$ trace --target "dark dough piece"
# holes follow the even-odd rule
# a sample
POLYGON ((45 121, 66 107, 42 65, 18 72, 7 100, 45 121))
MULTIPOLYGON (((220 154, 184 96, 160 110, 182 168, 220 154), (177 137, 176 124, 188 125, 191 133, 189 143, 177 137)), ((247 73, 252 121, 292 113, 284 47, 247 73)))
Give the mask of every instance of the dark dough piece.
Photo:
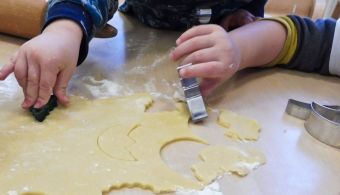
POLYGON ((46 105, 41 108, 37 109, 38 108, 33 108, 33 106, 29 108, 29 110, 37 121, 42 122, 44 121, 49 114, 54 108, 58 106, 57 97, 55 95, 51 95, 50 99, 46 105))

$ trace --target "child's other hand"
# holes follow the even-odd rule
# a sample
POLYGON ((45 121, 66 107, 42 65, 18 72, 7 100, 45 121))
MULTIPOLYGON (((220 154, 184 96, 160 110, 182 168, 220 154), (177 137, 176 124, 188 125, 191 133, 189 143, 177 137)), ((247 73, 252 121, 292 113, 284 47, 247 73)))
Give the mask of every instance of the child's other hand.
POLYGON ((217 25, 201 25, 190 29, 181 35, 176 42, 177 46, 170 56, 175 61, 184 57, 184 59, 181 63, 181 65, 192 63, 193 65, 184 69, 181 69, 180 76, 184 78, 197 77, 203 78, 200 85, 203 96, 207 96, 215 89, 234 74, 238 69, 241 59, 240 51, 238 47, 223 28, 217 25))
POLYGON ((82 29, 75 23, 68 20, 57 20, 49 25, 42 34, 34 38, 22 45, 18 51, 13 55, 11 59, 0 71, 0 80, 6 79, 9 74, 14 73, 19 85, 22 87, 25 99, 22 104, 22 108, 26 109, 33 106, 38 109, 47 103, 52 93, 53 93, 57 96, 60 103, 64 105, 68 103, 68 98, 66 95, 66 89, 69 81, 76 67, 77 63, 82 35, 82 29))
POLYGON ((257 18, 252 14, 246 10, 240 9, 231 14, 226 16, 220 21, 220 25, 227 31, 230 31, 237 28, 250 23, 256 21, 257 18))

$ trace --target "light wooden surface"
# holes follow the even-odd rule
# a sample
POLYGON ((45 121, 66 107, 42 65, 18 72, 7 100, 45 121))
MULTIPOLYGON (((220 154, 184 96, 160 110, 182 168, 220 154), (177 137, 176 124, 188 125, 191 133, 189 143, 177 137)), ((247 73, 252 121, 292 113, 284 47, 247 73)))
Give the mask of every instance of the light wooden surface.
POLYGON ((320 18, 324 17, 327 3, 327 0, 284 0, 286 1, 278 0, 268 0, 265 10, 267 14, 272 16, 281 15, 294 14, 302 16, 310 17, 314 19, 320 18))
MULTIPOLYGON (((306 102, 316 101, 323 104, 340 104, 340 78, 328 77, 280 69, 270 69, 266 70, 256 69, 239 73, 208 99, 209 106, 214 109, 227 109, 257 119, 262 126, 259 142, 233 142, 223 135, 223 129, 217 126, 215 122, 217 113, 212 112, 208 120, 202 125, 191 125, 193 131, 213 144, 235 145, 239 147, 253 147, 263 151, 267 159, 267 163, 243 178, 230 175, 225 176, 218 181, 221 191, 225 194, 276 194, 289 195, 312 194, 316 195, 325 194, 339 195, 340 191, 340 151, 317 141, 304 130, 303 121, 290 117, 283 113, 289 97, 306 102)), ((144 26, 131 17, 127 18, 120 14, 116 14, 114 19, 110 23, 119 29, 118 36, 112 39, 95 39, 91 44, 89 56, 83 65, 79 67, 70 85, 69 90, 70 94, 94 98, 106 96, 127 95, 140 92, 149 92, 156 98, 156 109, 161 110, 173 107, 172 98, 174 93, 179 87, 176 69, 177 63, 171 62, 168 58, 169 51, 174 47, 174 42, 180 33, 156 30, 144 26), (93 89, 99 89, 95 93, 93 89)), ((166 147, 162 152, 163 160, 174 170, 191 177, 190 165, 198 161, 197 155, 204 146, 195 143, 181 142, 166 147)), ((22 100, 21 92, 13 76, 6 81, 0 83, 0 107, 4 109, 15 106, 19 107, 22 100)), ((0 66, 6 62, 23 41, 18 39, 0 35, 0 66)), ((126 189, 110 194, 152 194, 152 193, 135 189, 126 189)))
POLYGON ((336 19, 340 18, 340 1, 337 1, 337 2, 334 8, 334 12, 332 13, 332 17, 336 19))

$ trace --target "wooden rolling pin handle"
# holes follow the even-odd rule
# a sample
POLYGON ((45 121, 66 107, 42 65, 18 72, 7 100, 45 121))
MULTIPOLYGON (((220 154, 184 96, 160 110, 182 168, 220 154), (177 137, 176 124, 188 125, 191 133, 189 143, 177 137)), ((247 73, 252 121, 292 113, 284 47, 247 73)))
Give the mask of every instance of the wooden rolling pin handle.
MULTIPOLYGON (((29 39, 40 34, 42 26, 44 23, 47 6, 47 1, 45 0, 0 0, 0 33, 3 33, 20 37, 29 39)), ((95 37, 100 38, 107 38, 115 36, 117 33, 117 29, 108 24, 95 33, 95 37)), ((116 9, 113 9, 112 16, 116 9)))
POLYGON ((47 7, 47 3, 46 0, 0 0, 0 32, 3 33, 25 38, 31 38, 39 34, 41 30, 44 20, 47 7))

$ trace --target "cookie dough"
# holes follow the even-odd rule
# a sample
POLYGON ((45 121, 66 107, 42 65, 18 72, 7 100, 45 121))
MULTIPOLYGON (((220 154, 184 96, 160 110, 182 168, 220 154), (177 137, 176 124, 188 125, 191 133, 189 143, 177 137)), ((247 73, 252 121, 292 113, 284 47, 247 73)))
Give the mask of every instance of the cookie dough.
POLYGON ((225 135, 229 137, 234 140, 257 140, 259 136, 260 128, 261 128, 258 122, 255 120, 239 115, 230 111, 225 110, 220 113, 220 114, 218 118, 218 124, 226 128, 225 135))
POLYGON ((240 176, 244 176, 248 174, 250 170, 254 169, 261 165, 265 163, 265 158, 263 154, 255 150, 242 150, 234 147, 230 147, 219 145, 214 146, 210 146, 206 148, 200 153, 200 158, 204 161, 193 165, 192 169, 197 179, 201 181, 205 184, 209 184, 219 177, 226 173, 232 173, 240 176))
POLYGON ((205 187, 199 181, 191 180, 172 170, 164 163, 160 155, 161 149, 170 143, 180 140, 187 140, 206 143, 194 134, 188 127, 188 115, 178 111, 155 113, 145 113, 145 108, 153 102, 150 96, 145 94, 122 98, 102 99, 92 101, 74 97, 70 106, 66 109, 58 108, 52 112, 48 119, 42 123, 35 122, 31 115, 20 110, 4 110, 0 114, 5 123, 0 123, 0 194, 43 193, 51 195, 69 194, 98 195, 114 189, 119 189, 125 187, 137 187, 151 190, 156 193, 174 191, 178 188, 191 189, 201 189, 205 187))
POLYGON ((134 130, 134 129, 138 127, 134 123, 134 126, 123 126, 123 125, 111 127, 109 128, 100 135, 97 140, 98 146, 102 151, 103 152, 109 156, 118 160, 134 161, 138 161, 137 160, 130 152, 127 148, 132 145, 135 144, 134 140, 128 136, 130 132, 134 130))
POLYGON ((210 146, 202 152, 201 157, 204 162, 199 163, 193 166, 194 173, 199 180, 192 180, 169 168, 163 161, 160 155, 161 150, 169 144, 181 140, 193 141, 198 143, 207 144, 204 140, 194 134, 188 127, 189 114, 184 103, 177 104, 177 110, 157 113, 145 112, 152 103, 151 97, 146 93, 132 96, 119 98, 91 100, 75 97, 71 98, 72 104, 66 109, 58 106, 43 123, 36 122, 30 114, 20 109, 11 108, 0 111, 0 117, 4 122, 0 123, 0 194, 47 194, 51 195, 68 194, 98 195, 113 190, 128 187, 136 187, 150 190, 156 193, 175 191, 179 189, 199 190, 225 172, 234 172, 240 175, 244 175, 249 172, 247 168, 257 166, 265 161, 258 155, 254 156, 247 152, 232 148, 225 148, 218 146, 210 146))

